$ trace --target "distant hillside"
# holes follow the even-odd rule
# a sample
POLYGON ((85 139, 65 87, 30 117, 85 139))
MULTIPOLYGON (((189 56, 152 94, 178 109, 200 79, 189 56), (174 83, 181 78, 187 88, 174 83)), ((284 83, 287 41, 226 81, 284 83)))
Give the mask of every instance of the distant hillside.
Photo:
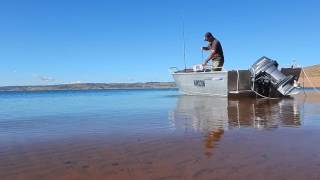
POLYGON ((174 82, 149 82, 145 83, 90 83, 68 84, 55 85, 41 86, 10 86, 0 87, 0 91, 40 91, 61 90, 93 90, 114 89, 156 89, 175 88, 176 86, 174 82))
MULTIPOLYGON (((0 91, 39 91, 62 90, 92 90, 115 89, 157 89, 176 88, 176 84, 173 82, 148 82, 144 83, 88 83, 66 84, 57 85, 31 86, 6 86, 0 87, 0 91)), ((303 68, 312 83, 310 83, 306 77, 302 71, 298 81, 301 86, 310 87, 316 86, 316 87, 320 88, 320 65, 314 65, 303 68)))
POLYGON ((306 74, 312 83, 309 82, 307 78, 302 71, 299 80, 300 85, 303 86, 303 83, 305 87, 313 87, 313 85, 317 87, 320 87, 320 65, 314 65, 312 66, 304 67, 304 70, 306 74))

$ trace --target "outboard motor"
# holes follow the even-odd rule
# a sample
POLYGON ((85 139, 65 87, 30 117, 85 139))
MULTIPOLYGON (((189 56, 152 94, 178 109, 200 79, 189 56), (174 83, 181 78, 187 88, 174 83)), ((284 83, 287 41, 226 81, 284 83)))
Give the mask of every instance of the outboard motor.
POLYGON ((253 90, 264 96, 269 96, 267 97, 274 96, 281 96, 281 95, 285 96, 290 94, 290 93, 294 88, 293 84, 294 80, 294 76, 290 75, 286 76, 278 70, 278 63, 274 60, 272 60, 264 56, 256 61, 251 67, 250 70, 252 79, 252 83, 254 88, 253 90))

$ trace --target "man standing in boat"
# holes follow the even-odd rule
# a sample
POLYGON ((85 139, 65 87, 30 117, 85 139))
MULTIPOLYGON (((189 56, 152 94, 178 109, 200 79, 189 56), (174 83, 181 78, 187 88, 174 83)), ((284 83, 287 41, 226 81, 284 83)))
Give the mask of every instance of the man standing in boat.
POLYGON ((210 32, 207 32, 205 35, 205 41, 209 41, 207 42, 209 43, 207 47, 202 47, 202 50, 207 51, 211 51, 211 53, 207 59, 205 61, 203 65, 207 65, 210 60, 212 60, 212 64, 214 72, 215 71, 221 71, 222 67, 224 63, 224 59, 223 50, 220 41, 215 38, 210 32))

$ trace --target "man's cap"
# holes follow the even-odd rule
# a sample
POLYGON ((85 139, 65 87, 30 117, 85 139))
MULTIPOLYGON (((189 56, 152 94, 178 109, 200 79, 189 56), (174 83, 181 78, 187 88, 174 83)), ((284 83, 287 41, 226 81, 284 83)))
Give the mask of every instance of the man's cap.
POLYGON ((212 33, 210 32, 206 32, 205 35, 205 37, 213 37, 212 33))
POLYGON ((206 32, 204 38, 205 36, 205 41, 209 40, 208 39, 208 38, 213 37, 214 37, 211 32, 206 32))

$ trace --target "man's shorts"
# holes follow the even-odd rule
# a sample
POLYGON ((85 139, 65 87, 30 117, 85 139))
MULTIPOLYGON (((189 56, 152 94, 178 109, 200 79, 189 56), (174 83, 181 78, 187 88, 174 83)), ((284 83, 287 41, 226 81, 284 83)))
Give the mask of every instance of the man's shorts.
POLYGON ((219 56, 212 59, 212 70, 215 71, 221 71, 224 63, 224 58, 219 56))

